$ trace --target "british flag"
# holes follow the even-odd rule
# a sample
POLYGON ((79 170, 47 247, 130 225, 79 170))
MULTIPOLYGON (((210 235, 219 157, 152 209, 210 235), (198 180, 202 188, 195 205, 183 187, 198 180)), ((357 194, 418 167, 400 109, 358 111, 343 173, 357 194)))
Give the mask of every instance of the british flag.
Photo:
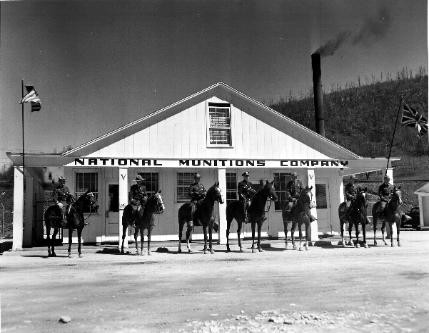
POLYGON ((420 137, 428 132, 428 122, 426 118, 421 114, 407 104, 405 102, 402 107, 402 113, 401 126, 415 127, 417 130, 420 137))

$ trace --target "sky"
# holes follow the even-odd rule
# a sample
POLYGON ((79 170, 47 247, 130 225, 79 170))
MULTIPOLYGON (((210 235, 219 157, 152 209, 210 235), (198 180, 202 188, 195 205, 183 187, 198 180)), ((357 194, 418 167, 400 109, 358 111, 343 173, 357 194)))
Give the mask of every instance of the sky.
POLYGON ((0 162, 4 157, 4 151, 20 152, 22 148, 21 123, 21 80, 30 85, 34 85, 42 101, 42 111, 31 113, 29 104, 25 106, 25 152, 59 152, 67 145, 75 147, 105 133, 221 81, 264 103, 276 102, 283 97, 304 95, 312 88, 311 53, 325 46, 335 46, 335 51, 322 57, 322 78, 324 89, 375 76, 380 78, 380 73, 396 73, 405 67, 415 71, 421 66, 427 68, 427 0, 287 0, 253 1, 215 0, 79 1, 36 1, 0 2, 0 162))

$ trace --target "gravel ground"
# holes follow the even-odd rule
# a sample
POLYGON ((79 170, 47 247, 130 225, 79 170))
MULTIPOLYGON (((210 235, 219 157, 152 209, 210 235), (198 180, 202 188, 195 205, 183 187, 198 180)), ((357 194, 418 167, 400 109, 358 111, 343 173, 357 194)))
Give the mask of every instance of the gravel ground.
POLYGON ((47 258, 45 249, 38 248, 14 253, 5 253, 0 259, 0 286, 2 310, 2 332, 127 332, 332 332, 336 331, 359 332, 428 332, 429 325, 429 293, 427 288, 429 280, 429 232, 402 232, 402 247, 345 248, 334 246, 312 247, 307 251, 284 250, 282 241, 265 241, 265 252, 252 254, 248 248, 250 244, 246 241, 247 253, 236 252, 226 253, 223 246, 216 246, 216 254, 203 255, 201 243, 193 243, 195 253, 176 254, 174 244, 156 244, 167 248, 168 252, 153 252, 151 256, 128 255, 118 255, 108 247, 84 247, 84 258, 66 258, 66 247, 59 247, 56 258, 47 258))

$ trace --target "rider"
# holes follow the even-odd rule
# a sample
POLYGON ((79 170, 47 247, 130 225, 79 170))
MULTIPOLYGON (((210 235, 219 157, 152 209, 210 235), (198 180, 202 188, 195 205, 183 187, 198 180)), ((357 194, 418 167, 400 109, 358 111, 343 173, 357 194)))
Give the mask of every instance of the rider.
POLYGON ((300 195, 303 188, 302 182, 299 180, 296 172, 292 172, 292 179, 287 183, 286 188, 290 195, 288 200, 291 202, 296 203, 300 195))
POLYGON ((250 201, 252 197, 255 193, 256 191, 253 189, 252 184, 249 180, 249 173, 250 172, 246 171, 241 175, 243 176, 243 180, 238 183, 238 190, 239 200, 242 205, 244 214, 244 218, 246 223, 248 222, 248 217, 247 210, 250 205, 250 201))
POLYGON ((60 176, 58 180, 58 184, 54 187, 52 194, 53 199, 55 203, 60 209, 62 213, 63 224, 65 221, 66 213, 72 199, 72 196, 69 189, 65 184, 66 182, 66 178, 62 176, 60 176))
POLYGON ((142 176, 138 174, 134 180, 136 183, 131 186, 129 194, 129 199, 130 203, 132 206, 134 211, 138 211, 143 207, 145 206, 148 197, 146 192, 146 188, 144 184, 143 186, 143 181, 145 180, 142 176))
POLYGON ((390 185, 390 177, 386 175, 384 178, 384 182, 380 185, 378 190, 378 194, 382 203, 382 207, 384 208, 386 204, 390 199, 393 191, 393 187, 394 186, 390 185))
POLYGON ((200 184, 200 179, 201 177, 199 173, 194 174, 194 181, 189 187, 189 194, 191 198, 191 201, 192 217, 196 209, 196 205, 199 200, 204 199, 206 195, 206 191, 203 184, 200 184))

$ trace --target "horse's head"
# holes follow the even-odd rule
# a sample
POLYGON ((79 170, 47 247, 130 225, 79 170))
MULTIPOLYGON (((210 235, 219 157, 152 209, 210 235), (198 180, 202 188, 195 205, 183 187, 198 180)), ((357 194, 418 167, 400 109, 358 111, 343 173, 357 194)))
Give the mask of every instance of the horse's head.
POLYGON ((367 188, 358 187, 356 191, 356 197, 355 201, 357 205, 362 205, 366 206, 366 197, 368 190, 367 188))
POLYGON ((278 197, 275 190, 274 184, 274 180, 270 182, 267 179, 266 182, 264 186, 263 191, 266 193, 267 197, 274 201, 277 201, 278 199, 278 197))
POLYGON ((98 209, 98 205, 95 203, 97 203, 97 199, 94 193, 89 191, 88 191, 82 196, 84 196, 83 198, 86 204, 91 207, 91 208, 96 210, 98 209))
POLYGON ((217 180, 214 185, 208 189, 206 197, 214 201, 218 201, 221 205, 222 204, 224 203, 221 191, 219 187, 219 183, 217 180))
POLYGON ((401 186, 394 186, 392 195, 392 199, 391 200, 398 203, 398 204, 402 204, 403 203, 402 198, 401 186))
POLYGON ((158 190, 153 196, 156 201, 155 203, 156 211, 157 214, 161 214, 163 213, 165 209, 165 205, 164 205, 162 196, 161 195, 161 190, 158 190))

